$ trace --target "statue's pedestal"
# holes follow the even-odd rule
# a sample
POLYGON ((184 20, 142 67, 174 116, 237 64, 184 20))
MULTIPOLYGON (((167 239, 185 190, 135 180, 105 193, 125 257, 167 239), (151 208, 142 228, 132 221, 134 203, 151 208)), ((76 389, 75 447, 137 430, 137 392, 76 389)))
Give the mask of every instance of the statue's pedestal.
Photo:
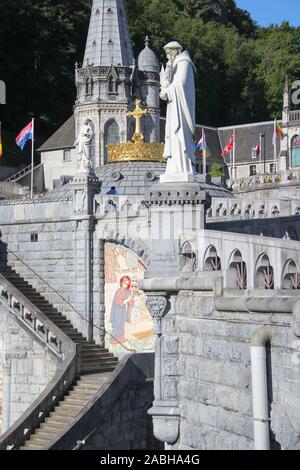
POLYGON ((195 177, 193 173, 166 173, 160 176, 160 183, 194 183, 195 181, 195 177))

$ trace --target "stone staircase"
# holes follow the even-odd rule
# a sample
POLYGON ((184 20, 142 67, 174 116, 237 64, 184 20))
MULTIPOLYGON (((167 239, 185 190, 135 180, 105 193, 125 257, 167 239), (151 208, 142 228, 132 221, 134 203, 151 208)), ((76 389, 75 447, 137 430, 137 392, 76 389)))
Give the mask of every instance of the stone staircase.
POLYGON ((82 414, 85 407, 96 395, 108 378, 108 374, 94 374, 96 375, 81 376, 75 385, 58 405, 50 415, 30 437, 19 450, 45 450, 49 448, 52 442, 57 440, 59 436, 65 433, 68 428, 77 417, 82 414))
POLYGON ((63 398, 35 432, 29 438, 20 449, 24 450, 43 449, 47 449, 50 443, 64 433, 77 416, 81 415, 84 408, 93 398, 101 388, 111 372, 115 369, 118 363, 118 359, 106 349, 96 345, 94 341, 88 341, 78 330, 73 327, 72 323, 41 295, 27 282, 9 266, 0 266, 0 273, 50 320, 54 324, 75 343, 80 344, 80 373, 72 387, 65 394, 63 398))

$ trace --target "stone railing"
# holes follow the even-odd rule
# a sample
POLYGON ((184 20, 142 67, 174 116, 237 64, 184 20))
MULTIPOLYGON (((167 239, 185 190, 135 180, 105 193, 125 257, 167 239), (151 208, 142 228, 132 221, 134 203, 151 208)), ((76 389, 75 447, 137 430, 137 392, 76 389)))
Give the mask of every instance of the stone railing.
POLYGON ((183 234, 180 243, 183 248, 189 242, 191 252, 195 253, 195 272, 199 275, 207 276, 209 272, 222 273, 224 288, 244 290, 257 289, 274 291, 283 289, 286 293, 299 292, 300 288, 300 254, 298 241, 278 239, 268 237, 209 230, 199 230, 197 234, 187 231, 183 234))
POLYGON ((4 277, 0 273, 0 301, 17 320, 37 341, 42 342, 55 357, 60 364, 56 374, 44 390, 32 404, 29 408, 4 435, 0 438, 0 450, 9 450, 18 449, 58 403, 69 389, 80 370, 80 345, 77 345, 58 328, 34 305, 4 277))
POLYGON ((260 174, 252 176, 240 178, 236 179, 233 184, 232 188, 234 192, 241 192, 248 191, 254 189, 263 188, 265 189, 272 185, 287 184, 298 181, 300 181, 300 169, 293 168, 293 169, 276 173, 277 174, 260 174))
POLYGON ((297 111, 291 111, 289 114, 289 120, 293 122, 296 121, 300 121, 300 111, 298 110, 299 111, 295 110, 297 111))
POLYGON ((287 199, 274 198, 270 199, 242 197, 233 199, 225 198, 212 198, 211 207, 206 211, 207 222, 216 222, 222 220, 222 221, 247 219, 261 219, 279 217, 287 217, 300 215, 300 200, 295 199, 291 200, 287 199))

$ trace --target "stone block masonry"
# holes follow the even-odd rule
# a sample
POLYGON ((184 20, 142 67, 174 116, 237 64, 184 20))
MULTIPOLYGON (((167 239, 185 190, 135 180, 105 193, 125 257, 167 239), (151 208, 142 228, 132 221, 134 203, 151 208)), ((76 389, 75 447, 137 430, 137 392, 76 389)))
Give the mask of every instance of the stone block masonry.
POLYGON ((260 326, 269 324, 273 326, 274 334, 271 347, 268 348, 268 385, 271 416, 271 448, 276 449, 300 449, 300 408, 299 393, 300 367, 293 361, 295 336, 292 331, 292 314, 276 315, 229 311, 223 312, 214 309, 214 298, 208 293, 203 292, 181 291, 171 300, 172 308, 163 319, 162 328, 162 351, 160 364, 162 369, 162 396, 165 403, 174 402, 179 404, 180 412, 180 424, 179 437, 176 443, 167 449, 230 450, 250 450, 254 448, 250 346, 251 337, 260 326))
POLYGON ((20 326, 17 320, 8 312, 6 307, 0 303, 0 366, 2 386, 2 411, 0 419, 2 422, 2 433, 8 429, 29 407, 45 388, 54 376, 56 372, 58 364, 56 359, 48 351, 20 326))

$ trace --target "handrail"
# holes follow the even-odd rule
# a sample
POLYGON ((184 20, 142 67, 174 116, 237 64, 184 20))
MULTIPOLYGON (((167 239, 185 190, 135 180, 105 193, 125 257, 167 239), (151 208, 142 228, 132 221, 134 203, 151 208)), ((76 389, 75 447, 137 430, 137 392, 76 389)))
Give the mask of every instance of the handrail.
POLYGON ((4 276, 0 274, 0 301, 7 306, 10 312, 14 314, 23 325, 40 341, 44 343, 62 364, 58 369, 55 375, 43 391, 26 411, 5 433, 0 439, 0 450, 12 450, 20 447, 24 442, 45 418, 45 417, 56 405, 63 397, 74 381, 80 370, 80 345, 76 344, 48 319, 48 317, 33 304, 7 280, 4 276))
POLYGON ((12 182, 15 181, 20 177, 30 172, 32 168, 32 164, 29 165, 13 175, 4 181, 8 182, 12 182))
POLYGON ((45 280, 37 273, 24 261, 15 253, 12 251, 7 247, 7 251, 13 255, 36 276, 45 284, 67 304, 76 314, 90 326, 100 331, 101 330, 102 331, 109 336, 127 351, 132 353, 136 352, 136 350, 128 348, 121 343, 114 337, 104 328, 103 329, 96 325, 92 322, 87 319, 59 292, 45 280))

